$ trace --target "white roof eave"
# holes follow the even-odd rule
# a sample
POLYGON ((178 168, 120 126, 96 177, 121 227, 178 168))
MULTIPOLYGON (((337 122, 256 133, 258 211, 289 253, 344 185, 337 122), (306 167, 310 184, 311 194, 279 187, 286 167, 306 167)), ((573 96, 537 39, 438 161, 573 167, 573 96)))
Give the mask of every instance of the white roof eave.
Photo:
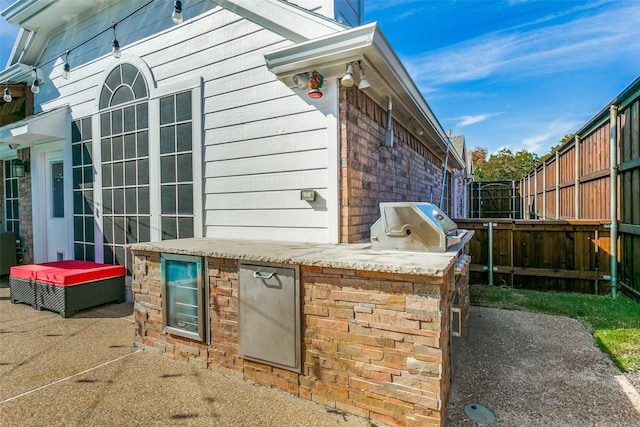
MULTIPOLYGON (((15 63, 0 72, 0 82, 8 82, 17 83, 31 81, 31 71, 33 70, 33 66, 21 63, 15 63)), ((38 75, 42 75, 45 73, 41 73, 38 75)))
POLYGON ((9 144, 12 149, 18 146, 30 146, 56 139, 66 139, 68 134, 69 124, 69 107, 66 105, 27 118, 11 124, 0 127, 0 143, 9 144))
MULTIPOLYGON (((447 137, 445 132, 426 102, 410 76, 380 31, 376 22, 282 48, 265 54, 268 69, 287 85, 291 87, 295 86, 292 79, 294 75, 318 70, 325 79, 339 78, 344 75, 347 63, 361 61, 372 86, 366 93, 381 104, 386 106, 385 98, 389 97, 393 98, 394 117, 399 113, 419 124, 429 136, 430 145, 442 154, 446 151, 447 137)), ((463 168, 464 162, 454 149, 450 157, 453 161, 452 168, 463 168)))

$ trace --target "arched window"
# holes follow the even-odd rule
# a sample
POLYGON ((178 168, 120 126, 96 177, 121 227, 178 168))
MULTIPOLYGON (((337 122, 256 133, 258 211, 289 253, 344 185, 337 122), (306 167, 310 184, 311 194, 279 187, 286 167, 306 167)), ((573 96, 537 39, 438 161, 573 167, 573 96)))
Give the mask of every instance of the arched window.
POLYGON ((147 90, 147 86, 143 76, 135 66, 125 63, 115 68, 108 76, 103 85, 100 97, 99 106, 101 110, 123 104, 140 99, 147 98, 148 94, 147 90))
POLYGON ((127 256, 124 245, 151 240, 151 231, 149 133, 148 117, 149 113, 147 85, 142 74, 134 65, 124 63, 118 66, 110 72, 102 87, 99 103, 100 111, 100 141, 102 188, 104 251, 104 263, 124 265, 130 271, 131 261, 127 256))

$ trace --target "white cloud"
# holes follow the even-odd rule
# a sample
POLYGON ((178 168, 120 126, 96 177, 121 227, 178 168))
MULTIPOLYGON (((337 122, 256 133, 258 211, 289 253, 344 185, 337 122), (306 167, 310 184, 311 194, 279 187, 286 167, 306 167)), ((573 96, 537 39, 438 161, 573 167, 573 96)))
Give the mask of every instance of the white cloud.
POLYGON ((557 145, 565 135, 575 132, 584 122, 572 120, 558 120, 544 125, 533 125, 535 132, 523 138, 518 142, 508 148, 515 152, 523 149, 527 151, 542 155, 548 152, 550 147, 557 145))
POLYGON ((497 75, 518 78, 529 76, 539 76, 594 66, 610 60, 617 55, 637 54, 640 48, 640 7, 632 2, 631 6, 626 3, 614 3, 599 13, 591 16, 582 16, 569 22, 542 27, 512 28, 487 34, 431 52, 427 52, 407 59, 407 69, 421 71, 414 74, 431 84, 460 82, 478 80, 497 75))
POLYGON ((455 126, 457 130, 463 127, 482 122, 501 113, 494 113, 490 114, 468 115, 459 117, 459 122, 455 126))

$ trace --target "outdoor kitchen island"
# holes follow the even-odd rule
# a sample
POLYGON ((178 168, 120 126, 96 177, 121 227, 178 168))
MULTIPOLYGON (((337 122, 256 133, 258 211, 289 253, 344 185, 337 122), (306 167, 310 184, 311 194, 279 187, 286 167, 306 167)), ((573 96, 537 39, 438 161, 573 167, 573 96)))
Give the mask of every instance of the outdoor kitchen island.
POLYGON ((135 344, 179 360, 242 377, 246 380, 277 388, 335 409, 394 426, 442 426, 451 377, 450 351, 452 334, 459 333, 468 308, 468 244, 472 236, 471 231, 444 253, 372 249, 370 243, 341 245, 197 238, 135 244, 128 246, 133 254, 132 287, 136 327, 135 344))

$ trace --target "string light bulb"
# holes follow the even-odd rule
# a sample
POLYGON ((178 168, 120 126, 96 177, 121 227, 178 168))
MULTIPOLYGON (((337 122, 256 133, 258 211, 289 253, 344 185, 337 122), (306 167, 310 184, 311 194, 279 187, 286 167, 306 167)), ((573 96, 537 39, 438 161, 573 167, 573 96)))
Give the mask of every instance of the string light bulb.
POLYGON ((40 91, 40 83, 38 79, 37 73, 37 69, 35 67, 33 70, 34 75, 35 74, 33 82, 31 86, 31 92, 35 94, 38 94, 40 91))
POLYGON ((116 24, 112 22, 112 27, 114 35, 114 38, 112 44, 112 54, 114 58, 120 58, 121 56, 120 44, 119 43, 116 36, 116 24))
POLYGON ((68 49, 66 52, 65 62, 63 68, 63 72, 62 77, 65 79, 69 79, 70 77, 70 66, 68 62, 68 56, 70 51, 68 49))
POLYGON ((174 1, 174 7, 172 15, 172 19, 175 24, 179 24, 183 22, 182 7, 182 2, 178 0, 174 1))

